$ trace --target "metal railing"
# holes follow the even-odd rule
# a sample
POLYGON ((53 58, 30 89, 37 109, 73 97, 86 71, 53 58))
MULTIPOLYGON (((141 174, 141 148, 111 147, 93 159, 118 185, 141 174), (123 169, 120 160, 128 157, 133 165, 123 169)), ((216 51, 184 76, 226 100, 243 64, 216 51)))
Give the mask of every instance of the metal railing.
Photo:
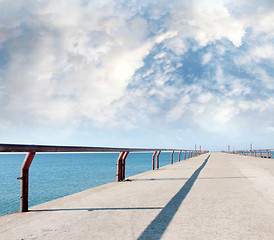
POLYGON ((274 149, 254 149, 250 150, 237 150, 228 152, 226 153, 237 154, 248 156, 251 156, 263 158, 272 158, 273 154, 272 155, 272 151, 274 151, 274 149))
POLYGON ((159 157, 161 152, 171 152, 171 164, 173 164, 173 158, 174 152, 179 152, 178 158, 178 162, 180 162, 182 152, 184 152, 184 159, 194 157, 208 152, 209 151, 194 150, 172 149, 157 149, 135 148, 118 148, 96 147, 70 146, 62 146, 40 145, 33 145, 11 144, 0 144, 0 152, 23 152, 27 153, 27 154, 21 168, 21 176, 16 179, 22 180, 21 181, 20 206, 20 212, 28 212, 28 201, 29 179, 29 169, 31 165, 33 159, 36 153, 41 152, 53 153, 60 152, 71 152, 75 153, 86 152, 120 152, 119 156, 117 160, 117 171, 116 178, 117 182, 125 180, 125 165, 127 156, 131 152, 153 152, 152 159, 152 170, 155 170, 155 155, 156 157, 156 169, 159 169, 159 157))

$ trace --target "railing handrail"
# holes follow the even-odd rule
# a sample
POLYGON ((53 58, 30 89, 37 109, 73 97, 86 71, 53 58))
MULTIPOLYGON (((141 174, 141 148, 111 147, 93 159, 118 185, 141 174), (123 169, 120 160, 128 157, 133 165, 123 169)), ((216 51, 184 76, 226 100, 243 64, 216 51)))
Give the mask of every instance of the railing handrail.
MULTIPOLYGON (((175 151, 194 151, 196 150, 184 149, 172 149, 150 148, 126 148, 104 147, 99 147, 77 146, 70 146, 48 145, 38 145, 16 144, 0 144, 0 152, 121 152, 125 151, 134 152, 143 152, 164 151, 170 152, 175 151)), ((196 152, 200 152, 197 149, 196 152)))
MULTIPOLYGON (((152 159, 153 165, 152 169, 154 170, 155 159, 154 158, 157 152, 157 162, 156 160, 157 169, 159 169, 159 157, 160 153, 164 151, 168 152, 172 152, 172 158, 175 151, 179 151, 179 162, 180 160, 180 155, 183 150, 186 156, 187 151, 188 153, 188 158, 203 154, 208 151, 187 150, 179 149, 174 149, 138 148, 125 148, 103 147, 96 147, 74 146, 40 145, 12 144, 0 144, 0 152, 26 152, 27 154, 21 168, 21 177, 17 178, 22 181, 21 182, 20 210, 22 212, 28 211, 28 195, 29 169, 33 159, 36 153, 43 152, 106 152, 120 152, 119 156, 117 160, 117 181, 121 181, 125 180, 125 161, 130 151, 131 152, 154 152, 152 159)), ((173 163, 173 158, 170 162, 173 163)))

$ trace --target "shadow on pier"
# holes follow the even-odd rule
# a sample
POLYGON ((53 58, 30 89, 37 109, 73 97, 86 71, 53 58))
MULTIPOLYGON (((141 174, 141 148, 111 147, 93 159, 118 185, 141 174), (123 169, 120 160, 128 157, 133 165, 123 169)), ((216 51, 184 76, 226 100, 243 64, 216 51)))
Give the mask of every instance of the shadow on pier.
POLYGON ((190 191, 193 185, 197 179, 200 173, 207 163, 210 156, 211 155, 209 155, 202 164, 193 174, 183 186, 179 191, 168 203, 148 226, 144 231, 139 237, 138 240, 144 239, 159 240, 160 240, 163 234, 183 201, 187 195, 190 191))
POLYGON ((77 208, 59 209, 49 209, 33 210, 29 210, 29 212, 50 212, 67 211, 100 211, 121 210, 148 210, 163 209, 163 207, 131 207, 127 208, 77 208))

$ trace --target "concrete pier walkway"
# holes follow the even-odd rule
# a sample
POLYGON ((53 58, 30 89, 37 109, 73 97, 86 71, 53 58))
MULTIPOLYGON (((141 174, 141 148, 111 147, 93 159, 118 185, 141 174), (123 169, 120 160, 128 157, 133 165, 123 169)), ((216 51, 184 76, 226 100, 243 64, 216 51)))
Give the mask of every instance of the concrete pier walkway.
POLYGON ((16 213, 0 217, 0 240, 57 239, 120 239, 205 239, 274 239, 274 160, 221 153, 213 153, 203 155, 153 171, 147 172, 130 178, 132 181, 104 185, 30 208, 30 213, 16 213))

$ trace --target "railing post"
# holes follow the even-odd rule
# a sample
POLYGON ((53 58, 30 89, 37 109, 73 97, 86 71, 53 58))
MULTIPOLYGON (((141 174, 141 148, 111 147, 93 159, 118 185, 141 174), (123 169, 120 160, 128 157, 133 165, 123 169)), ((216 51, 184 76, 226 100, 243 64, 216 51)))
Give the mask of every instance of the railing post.
POLYGON ((125 178, 125 161, 129 153, 128 151, 126 152, 125 152, 122 158, 122 169, 121 180, 123 181, 125 178))
POLYGON ((259 150, 260 154, 260 158, 262 158, 262 154, 261 150, 259 150))
POLYGON ((178 157, 178 162, 180 162, 181 154, 182 151, 180 151, 178 157))
POLYGON ((185 151, 184 154, 184 160, 186 160, 186 155, 187 151, 185 151))
POLYGON ((21 168, 21 177, 17 178, 21 180, 21 186, 20 203, 20 212, 28 212, 28 198, 29 180, 29 169, 33 159, 35 155, 35 152, 29 152, 26 156, 21 168))
POLYGON ((173 164, 173 157, 174 151, 172 151, 171 156, 171 164, 173 164))
POLYGON ((117 182, 122 181, 122 160, 125 153, 126 152, 120 152, 119 156, 117 160, 117 172, 116 177, 117 175, 117 180, 116 180, 117 182))
POLYGON ((267 150, 266 149, 267 153, 267 158, 269 158, 269 151, 267 150))
POLYGON ((190 151, 188 151, 188 160, 190 156, 190 151))
POLYGON ((159 156, 161 152, 162 151, 158 151, 158 153, 156 157, 156 166, 158 170, 159 168, 159 156))
POLYGON ((155 156, 157 153, 157 151, 155 151, 152 157, 152 170, 155 170, 155 156))

